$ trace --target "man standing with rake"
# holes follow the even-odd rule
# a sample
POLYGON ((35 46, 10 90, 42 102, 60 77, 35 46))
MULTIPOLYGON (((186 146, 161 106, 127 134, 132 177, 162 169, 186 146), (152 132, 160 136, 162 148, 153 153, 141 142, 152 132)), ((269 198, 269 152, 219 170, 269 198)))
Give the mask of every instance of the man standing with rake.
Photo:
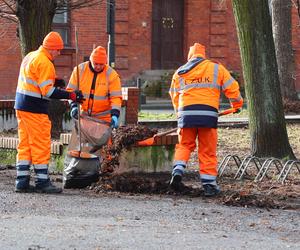
POLYGON ((240 94, 238 83, 230 74, 224 66, 220 64, 207 59, 205 53, 205 47, 198 43, 196 43, 190 47, 187 63, 179 68, 174 74, 169 92, 177 115, 179 131, 179 142, 176 147, 173 166, 172 177, 170 184, 174 189, 179 189, 181 185, 181 180, 191 153, 196 147, 195 139, 198 139, 198 153, 200 177, 204 191, 204 196, 215 196, 221 191, 216 181, 217 173, 217 157, 216 153, 217 147, 217 133, 218 113, 221 90, 229 100, 233 109, 237 111, 243 106, 243 99, 240 94))

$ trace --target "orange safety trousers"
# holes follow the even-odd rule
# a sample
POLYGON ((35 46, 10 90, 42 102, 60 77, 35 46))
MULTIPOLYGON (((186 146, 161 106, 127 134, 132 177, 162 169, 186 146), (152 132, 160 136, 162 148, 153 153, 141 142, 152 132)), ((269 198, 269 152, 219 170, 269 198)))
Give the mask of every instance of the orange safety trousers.
POLYGON ((179 142, 176 146, 175 151, 174 162, 185 162, 187 163, 190 157, 191 152, 193 152, 196 147, 196 138, 198 138, 198 150, 199 168, 200 176, 207 176, 205 175, 213 176, 217 176, 217 158, 216 154, 217 146, 217 128, 204 128, 181 128, 179 132, 179 142))
POLYGON ((48 164, 50 159, 51 143, 51 123, 47 114, 34 113, 18 110, 16 110, 16 115, 18 122, 18 130, 19 142, 18 147, 17 162, 28 161, 32 164, 48 164))

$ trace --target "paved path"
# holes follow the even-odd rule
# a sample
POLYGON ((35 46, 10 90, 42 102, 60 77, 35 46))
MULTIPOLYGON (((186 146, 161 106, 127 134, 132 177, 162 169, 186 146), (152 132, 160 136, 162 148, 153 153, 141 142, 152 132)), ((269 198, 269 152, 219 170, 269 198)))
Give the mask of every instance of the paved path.
POLYGON ((34 250, 41 249, 137 249, 248 249, 300 249, 300 211, 268 210, 215 205, 212 201, 202 197, 194 198, 179 198, 172 196, 156 196, 136 195, 132 196, 116 193, 95 195, 88 191, 68 190, 60 195, 18 194, 13 192, 13 178, 14 172, 0 171, 0 248, 5 250, 28 249, 34 250))

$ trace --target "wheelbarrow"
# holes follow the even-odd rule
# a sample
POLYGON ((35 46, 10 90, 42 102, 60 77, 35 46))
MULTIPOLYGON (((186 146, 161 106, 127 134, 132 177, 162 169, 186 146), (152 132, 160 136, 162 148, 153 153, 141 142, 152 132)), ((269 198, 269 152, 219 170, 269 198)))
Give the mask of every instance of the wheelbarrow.
MULTIPOLYGON (((167 131, 160 133, 154 135, 154 136, 141 141, 138 141, 134 147, 124 150, 121 155, 119 159, 120 159, 119 167, 115 171, 116 175, 125 172, 136 172, 140 173, 143 172, 147 173, 164 172, 169 172, 173 161, 173 157, 175 152, 175 146, 178 141, 178 136, 177 132, 178 128, 174 128, 167 131)), ((232 108, 220 112, 218 116, 221 116, 237 112, 239 110, 232 108)))

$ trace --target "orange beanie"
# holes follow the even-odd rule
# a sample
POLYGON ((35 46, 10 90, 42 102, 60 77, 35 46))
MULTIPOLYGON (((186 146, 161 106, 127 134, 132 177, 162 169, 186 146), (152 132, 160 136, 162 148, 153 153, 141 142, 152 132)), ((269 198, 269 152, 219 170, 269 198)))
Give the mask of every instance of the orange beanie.
POLYGON ((90 56, 90 61, 93 61, 91 62, 101 64, 105 64, 107 63, 107 59, 106 50, 104 47, 100 46, 99 46, 93 50, 90 56))
POLYGON ((201 57, 205 58, 206 57, 205 52, 205 46, 201 45, 203 44, 195 43, 194 45, 190 47, 188 55, 188 60, 189 60, 194 57, 201 57))
POLYGON ((50 50, 59 50, 63 49, 64 46, 63 41, 59 33, 57 32, 51 32, 44 38, 43 43, 43 47, 50 50))

